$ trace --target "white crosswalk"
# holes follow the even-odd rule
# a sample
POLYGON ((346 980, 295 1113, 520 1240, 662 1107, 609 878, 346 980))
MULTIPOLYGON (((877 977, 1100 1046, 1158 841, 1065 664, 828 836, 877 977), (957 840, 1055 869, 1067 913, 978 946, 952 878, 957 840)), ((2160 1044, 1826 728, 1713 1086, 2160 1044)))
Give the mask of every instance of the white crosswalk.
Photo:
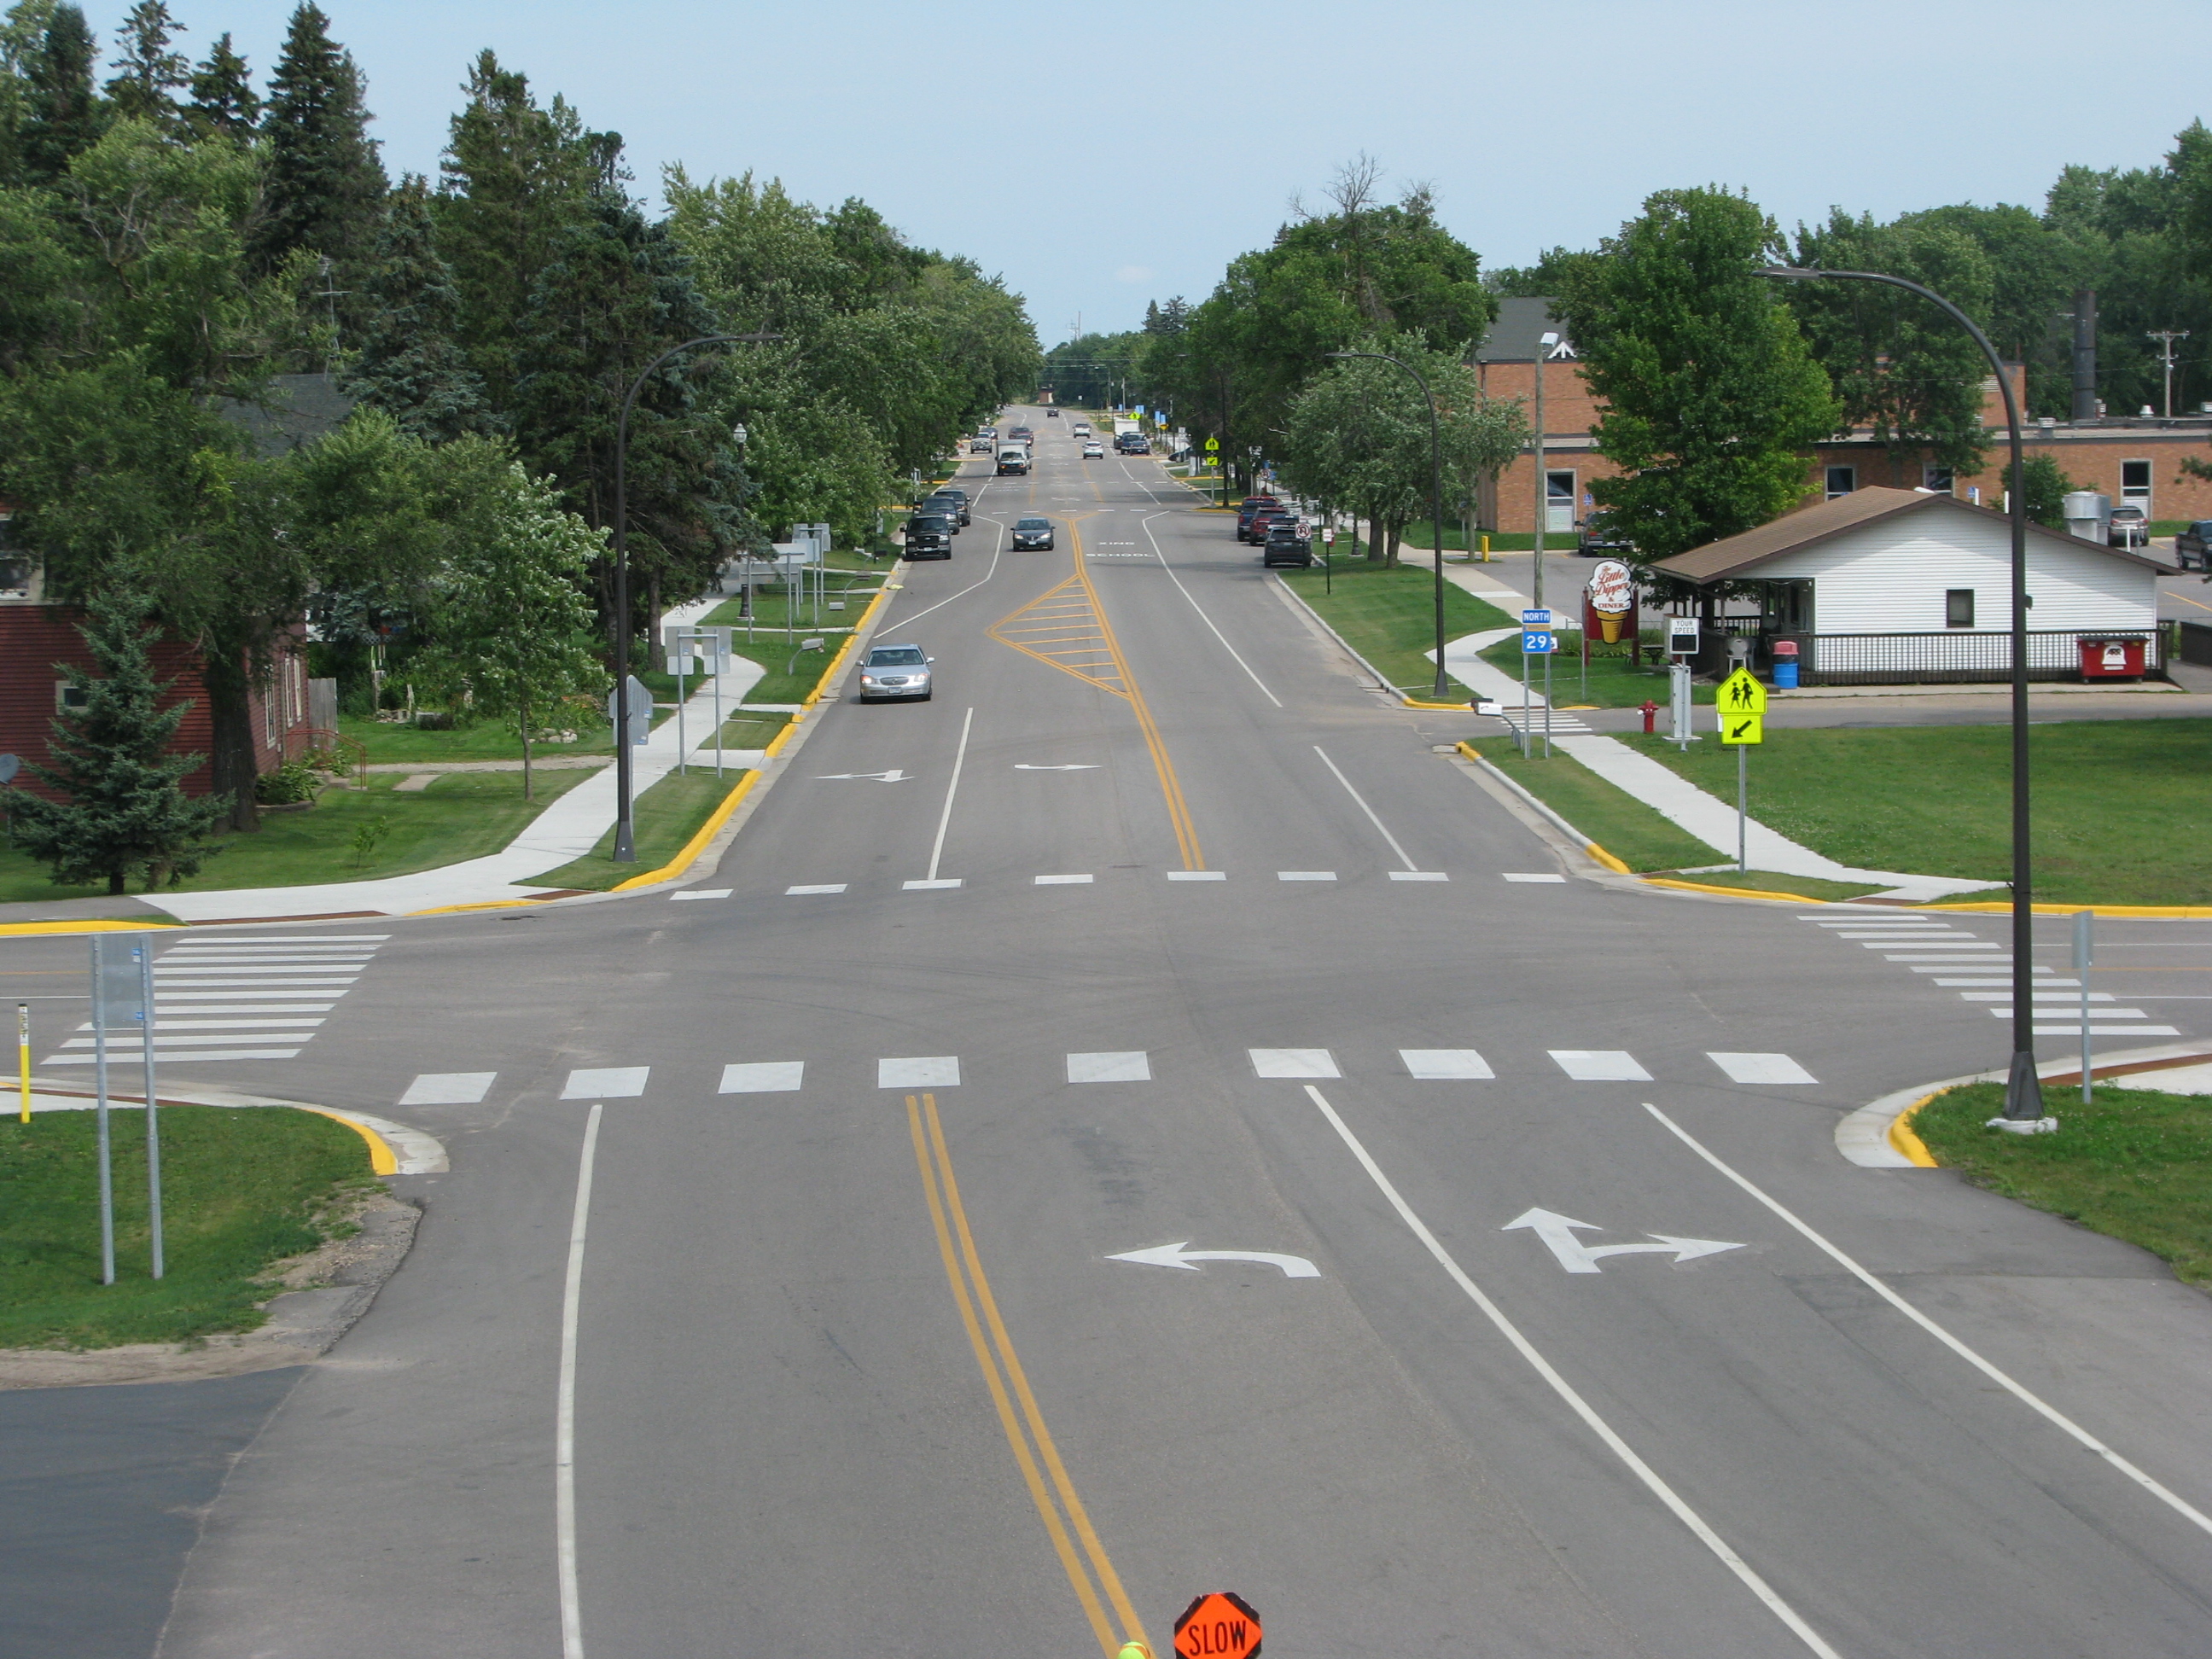
MULTIPOLYGON (((155 1019, 150 1042, 157 1068, 178 1063, 294 1059, 325 1024, 325 1018, 354 984, 388 934, 302 935, 192 935, 161 948, 154 961, 155 1019)), ((42 1065, 88 1066, 97 1062, 96 1039, 88 1021, 42 1065)), ((143 1036, 110 1034, 106 1042, 109 1061, 137 1062, 146 1049, 143 1036)))
MULTIPOLYGON (((1385 870, 1344 878, 1337 871, 1324 869, 1283 869, 1271 872, 1279 883, 1339 884, 1370 878, 1376 873, 1392 884, 1440 884, 1452 881, 1451 872, 1434 870, 1385 870)), ((784 897, 804 897, 842 895, 854 890, 854 884, 848 882, 793 883, 781 890, 784 897)), ((1026 878, 1032 887, 1095 885, 1102 879, 1095 872, 1042 872, 1026 878)), ((896 884, 896 890, 907 892, 953 890, 972 886, 964 878, 904 879, 896 884)), ((1166 870, 1155 873, 1170 882, 1224 883, 1232 878, 1230 872, 1214 870, 1166 870)), ((1514 884, 1565 885, 1569 878, 1559 873, 1500 872, 1498 878, 1514 884)), ((668 896, 672 902, 728 899, 735 896, 731 889, 704 889, 678 891, 668 896)))
MULTIPOLYGON (((1552 711, 1548 730, 1553 737, 1593 734, 1594 729, 1577 715, 1556 708, 1552 711)), ((1547 728, 1543 711, 1540 706, 1531 712, 1527 722, 1530 737, 1540 740, 1547 728)), ((1522 722, 1522 710, 1515 706, 1510 714, 1504 712, 1503 705, 1498 716, 1504 726, 1517 737, 1522 722)))

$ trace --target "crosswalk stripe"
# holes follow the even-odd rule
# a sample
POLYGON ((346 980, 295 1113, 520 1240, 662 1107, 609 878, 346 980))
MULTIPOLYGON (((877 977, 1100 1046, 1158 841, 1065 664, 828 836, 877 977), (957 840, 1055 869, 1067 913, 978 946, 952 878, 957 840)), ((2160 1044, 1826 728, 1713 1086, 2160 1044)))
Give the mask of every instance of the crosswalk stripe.
POLYGON ((1066 1076, 1069 1083, 1147 1081, 1152 1079, 1147 1051, 1071 1052, 1066 1055, 1066 1076))
MULTIPOLYGON (((162 1066, 185 1062, 228 1061, 246 1060, 287 1060, 297 1057, 302 1050, 297 1047, 276 1048, 252 1048, 172 1052, 158 1046, 155 1052, 162 1066)), ((78 1065, 94 1066, 98 1057, 91 1053, 72 1053, 51 1055, 40 1063, 50 1066, 78 1065)))
POLYGON ((1495 1078, 1496 1073, 1481 1054, 1471 1048, 1453 1049, 1401 1049, 1398 1052, 1410 1075, 1418 1079, 1431 1080, 1483 1079, 1495 1078))
MULTIPOLYGON (((2093 1023, 2087 1028, 2089 1034, 2130 1036, 2177 1036, 2182 1034, 2177 1027, 2160 1024, 2123 1024, 2104 1025, 2093 1023)), ((2047 1035, 2062 1036, 2079 1035, 2083 1028, 2078 1024, 2036 1025, 2033 1031, 2037 1036, 2047 1035)))
POLYGON ((1708 1056, 1735 1083, 1747 1085, 1792 1085, 1817 1083, 1817 1079, 1794 1059, 1784 1054, 1708 1051, 1708 1056))
POLYGON ((638 1097, 643 1094, 650 1070, 648 1066, 584 1068, 570 1071, 560 1097, 564 1100, 638 1097))
POLYGON ((1041 875, 1034 878, 1034 885, 1090 884, 1095 880, 1093 875, 1087 873, 1070 873, 1066 874, 1041 875))
POLYGON ((710 889, 707 890, 687 890, 676 892, 671 895, 672 901, 694 901, 726 898, 732 896, 733 889, 710 889))
POLYGON ((474 1104, 483 1101, 498 1073, 494 1072, 418 1074, 396 1103, 398 1106, 474 1104))
POLYGON ((878 1061, 878 1086, 881 1088, 932 1088, 957 1086, 960 1081, 960 1065, 957 1056, 885 1057, 878 1061))
POLYGON ((1279 881, 1288 882, 1334 882, 1338 879, 1334 871, 1278 871, 1277 875, 1279 881))
POLYGON ((842 893, 847 890, 847 883, 803 884, 788 886, 786 890, 786 896, 820 895, 842 893))
MULTIPOLYGON (((308 1041, 314 1034, 310 1030, 285 1029, 277 1032, 232 1035, 192 1035, 167 1036, 157 1030, 154 1035, 154 1047, 157 1055, 169 1048, 220 1045, 239 1042, 308 1041)), ((126 1035, 110 1033, 106 1044, 111 1054, 125 1052, 137 1054, 143 1047, 143 1038, 136 1033, 126 1035)), ((94 1050, 100 1040, 95 1036, 67 1038, 62 1046, 64 1050, 94 1050)))
POLYGON ((1567 878, 1561 873, 1501 872, 1503 880, 1510 884, 1564 884, 1567 878))
POLYGON ((756 1062, 725 1065, 717 1092, 722 1094, 796 1091, 803 1086, 805 1062, 756 1062))
POLYGON ((1256 1075, 1267 1079, 1338 1079, 1341 1074, 1331 1052, 1325 1048, 1253 1048, 1248 1051, 1256 1075))
POLYGON ((1651 1075, 1626 1051, 1595 1051, 1573 1049, 1547 1051, 1556 1064, 1571 1079, 1581 1081, 1651 1081, 1651 1075))
POLYGON ((1448 873, 1440 872, 1414 871, 1393 871, 1389 872, 1389 878, 1395 882, 1414 882, 1422 883, 1447 882, 1449 878, 1448 873))

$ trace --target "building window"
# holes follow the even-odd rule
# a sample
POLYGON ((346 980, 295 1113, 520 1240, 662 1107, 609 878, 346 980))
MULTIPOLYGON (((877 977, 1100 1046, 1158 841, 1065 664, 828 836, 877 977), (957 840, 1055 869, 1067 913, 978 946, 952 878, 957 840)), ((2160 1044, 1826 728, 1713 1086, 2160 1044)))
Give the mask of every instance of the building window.
POLYGON ((55 701, 57 711, 64 714, 82 711, 88 705, 88 688, 74 685, 66 681, 57 681, 55 690, 55 701))
POLYGON ((2149 459, 2123 460, 2121 467, 2121 504, 2140 507, 2146 519, 2152 517, 2152 463, 2149 459))
POLYGON ((1856 491, 1856 467, 1850 465, 1830 465, 1826 470, 1826 499, 1832 500, 1856 491))
POLYGON ((1931 465, 1923 465, 1923 488, 1930 492, 1946 495, 1953 495, 1954 481, 1953 468, 1931 465))
POLYGON ((1946 627, 1954 629, 1972 629, 1975 624, 1975 589, 1954 589, 1946 591, 1946 627))
POLYGON ((1566 533, 1574 531, 1576 518, 1576 473, 1571 471, 1547 471, 1546 476, 1547 511, 1544 528, 1547 533, 1566 533))

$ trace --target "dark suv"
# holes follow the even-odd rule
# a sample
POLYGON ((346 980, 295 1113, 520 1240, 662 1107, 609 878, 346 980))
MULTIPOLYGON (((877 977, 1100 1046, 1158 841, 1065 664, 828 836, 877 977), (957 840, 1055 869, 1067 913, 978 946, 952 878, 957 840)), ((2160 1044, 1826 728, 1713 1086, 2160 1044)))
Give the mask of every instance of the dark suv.
POLYGON ((1146 455, 1150 453, 1150 441, 1140 433, 1131 432, 1119 434, 1115 440, 1115 446, 1117 452, 1124 454, 1146 455))
POLYGON ((2176 558, 2180 568, 2203 570, 2212 573, 2212 520, 2191 522, 2175 537, 2173 544, 2176 558))
POLYGON ((924 504, 923 511, 944 512, 955 518, 956 526, 965 526, 971 522, 967 494, 964 490, 949 487, 935 490, 924 504))
POLYGON ((1285 567, 1304 568, 1312 562, 1310 541, 1300 534, 1299 521, 1286 515, 1277 518, 1267 526, 1261 559, 1263 568, 1285 567))
POLYGON ((904 556, 909 560, 933 557, 951 558, 952 552, 952 539, 956 531, 955 521, 949 514, 921 512, 909 518, 905 527, 904 556))
POLYGON ((1274 496, 1254 495, 1244 499, 1238 507, 1236 535, 1239 542, 1255 539, 1252 532, 1255 514, 1263 507, 1279 506, 1274 496))
POLYGON ((1633 544, 1625 536, 1613 530, 1607 514, 1593 514, 1577 524, 1577 554, 1585 557, 1619 557, 1633 552, 1633 544))

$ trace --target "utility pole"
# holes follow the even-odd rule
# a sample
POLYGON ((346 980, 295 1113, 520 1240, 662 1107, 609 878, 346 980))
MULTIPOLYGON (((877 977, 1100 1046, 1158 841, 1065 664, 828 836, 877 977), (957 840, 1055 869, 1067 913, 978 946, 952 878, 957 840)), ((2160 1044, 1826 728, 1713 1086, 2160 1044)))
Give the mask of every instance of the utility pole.
POLYGON ((2174 345, 2176 341, 2189 338, 2189 331, 2148 331, 2146 337, 2160 343, 2164 380, 2163 398, 2163 416, 2170 420, 2172 415, 2172 375, 2176 362, 2174 345))

